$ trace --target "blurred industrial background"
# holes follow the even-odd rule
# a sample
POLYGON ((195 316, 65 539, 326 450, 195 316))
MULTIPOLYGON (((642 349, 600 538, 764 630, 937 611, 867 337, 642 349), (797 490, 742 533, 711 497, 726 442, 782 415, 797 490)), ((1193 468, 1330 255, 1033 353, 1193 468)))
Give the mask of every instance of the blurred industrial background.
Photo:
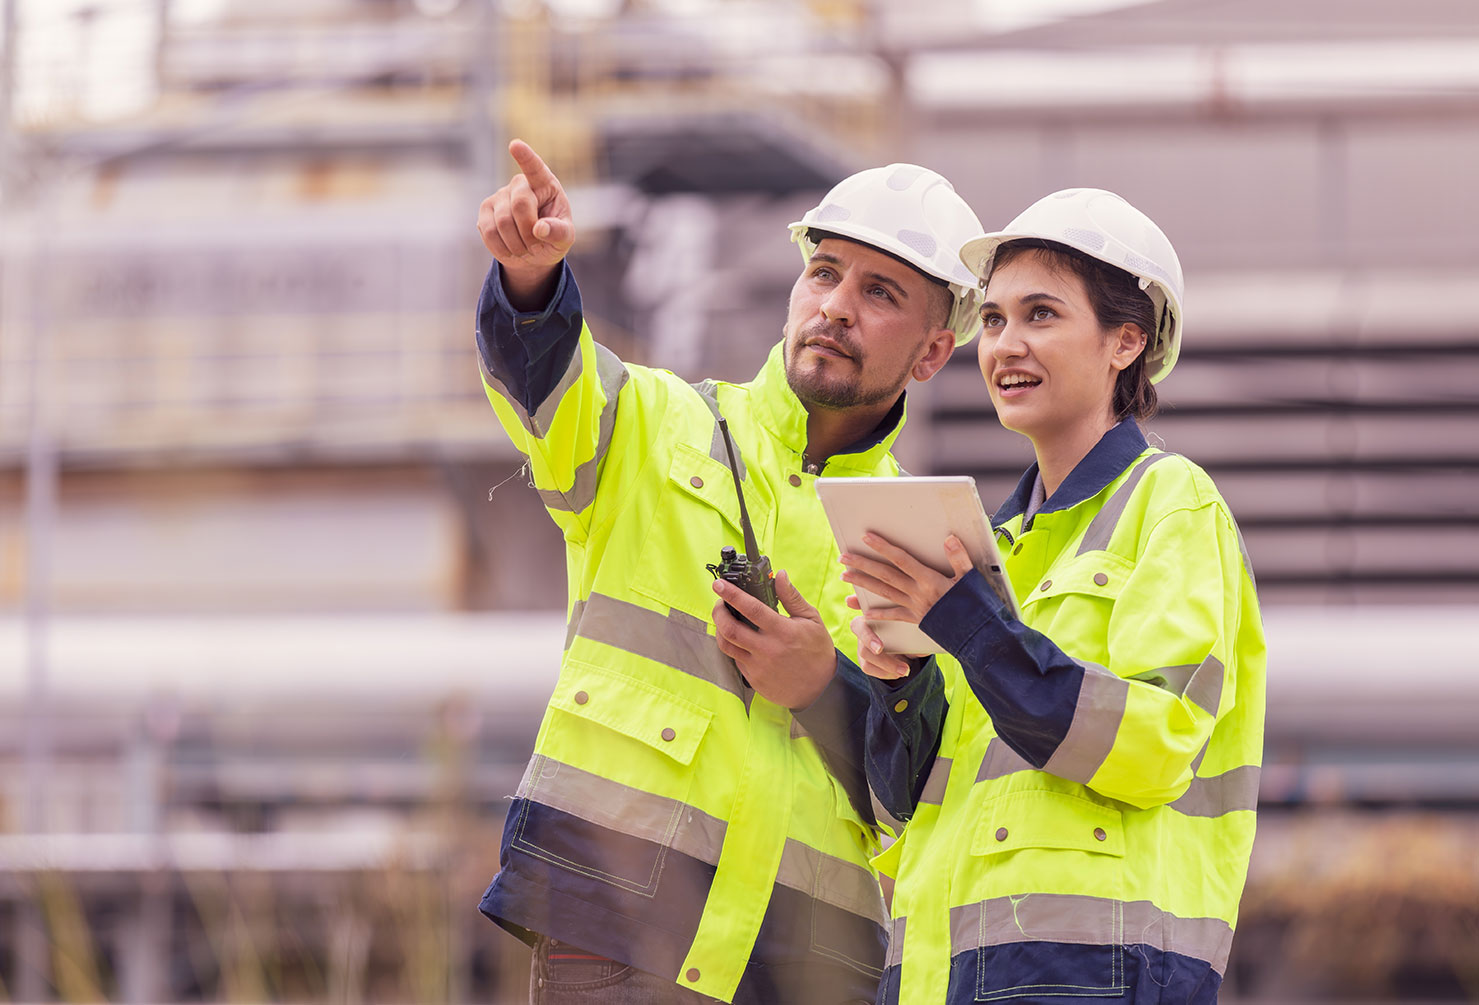
MULTIPOLYGON (((1188 342, 1153 432, 1211 470, 1239 517, 1258 579, 1271 644, 1269 729, 1260 834, 1224 997, 1238 1001, 1479 1000, 1479 20, 1474 0, 809 0, 0 0, 0 1001, 461 1002, 518 1000, 528 956, 474 910, 496 866, 499 825, 554 678, 564 630, 562 545, 484 402, 472 354, 473 303, 488 260, 472 226, 478 203, 507 177, 506 139, 530 140, 570 188, 580 237, 573 257, 594 331, 626 357, 697 376, 748 378, 778 334, 799 259, 783 228, 848 171, 901 159, 940 169, 993 228, 1048 191, 1080 184, 1115 189, 1163 224, 1187 268, 1188 342)), ((913 472, 973 473, 989 503, 1002 497, 1030 458, 1028 443, 998 428, 969 350, 916 394, 900 455, 913 472)))

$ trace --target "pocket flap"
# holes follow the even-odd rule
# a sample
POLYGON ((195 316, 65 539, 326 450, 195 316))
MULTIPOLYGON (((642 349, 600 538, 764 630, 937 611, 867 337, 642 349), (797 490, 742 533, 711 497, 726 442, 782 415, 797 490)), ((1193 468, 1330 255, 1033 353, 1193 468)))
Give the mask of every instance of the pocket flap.
POLYGON ((1048 578, 1031 586, 1021 600, 1024 607, 1038 601, 1066 594, 1076 594, 1112 600, 1118 597, 1135 565, 1117 556, 1106 552, 1092 552, 1066 565, 1052 570, 1048 578))
POLYGON ((1030 848, 1049 849, 1068 849, 1124 857, 1123 815, 1116 809, 1069 794, 1048 790, 1028 790, 1008 793, 986 803, 982 808, 970 850, 973 855, 990 855, 1030 848))
POLYGON ((683 765, 690 764, 714 714, 710 710, 646 682, 609 669, 577 661, 569 661, 557 685, 550 704, 553 708, 608 728, 645 744, 683 765))
MULTIPOLYGON (((685 443, 680 443, 675 450, 669 473, 669 481, 680 492, 715 510, 737 531, 741 530, 738 498, 732 473, 728 465, 685 443)), ((744 485, 746 507, 753 527, 758 535, 767 525, 770 510, 765 501, 759 498, 754 483, 747 480, 744 485)))

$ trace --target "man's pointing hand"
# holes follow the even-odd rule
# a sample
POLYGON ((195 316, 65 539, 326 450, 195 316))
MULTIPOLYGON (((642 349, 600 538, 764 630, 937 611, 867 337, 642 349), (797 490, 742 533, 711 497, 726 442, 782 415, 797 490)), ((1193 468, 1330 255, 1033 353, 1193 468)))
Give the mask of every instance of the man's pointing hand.
POLYGON ((541 309, 552 293, 558 267, 575 241, 575 233, 569 201, 558 179, 531 146, 519 139, 509 144, 509 152, 522 171, 480 205, 477 227, 484 244, 502 268, 505 291, 516 311, 541 309))

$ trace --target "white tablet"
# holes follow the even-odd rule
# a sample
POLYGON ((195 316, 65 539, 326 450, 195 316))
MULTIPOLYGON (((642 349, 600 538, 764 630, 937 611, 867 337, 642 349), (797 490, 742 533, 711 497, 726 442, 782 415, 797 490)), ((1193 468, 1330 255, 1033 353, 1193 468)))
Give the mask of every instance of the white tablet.
MULTIPOLYGON (((863 534, 873 530, 948 577, 953 574, 943 543, 952 533, 962 541, 976 569, 981 572, 1015 616, 1019 610, 1004 570, 991 525, 979 499, 974 479, 968 476, 821 478, 814 484, 841 551, 877 559, 882 556, 862 543, 863 534)), ((938 644, 914 624, 890 621, 869 621, 888 653, 919 654, 944 652, 938 644)), ((857 590, 864 613, 894 605, 867 590, 857 590)))

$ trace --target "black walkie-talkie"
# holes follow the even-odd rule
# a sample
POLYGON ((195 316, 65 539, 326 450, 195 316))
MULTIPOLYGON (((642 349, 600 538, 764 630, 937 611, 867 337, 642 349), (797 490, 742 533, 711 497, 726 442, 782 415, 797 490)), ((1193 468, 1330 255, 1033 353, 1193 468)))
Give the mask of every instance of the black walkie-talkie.
MULTIPOLYGON (((728 545, 721 547, 720 563, 705 566, 718 579, 723 579, 763 602, 773 609, 779 609, 769 557, 761 556, 748 515, 740 479, 726 420, 720 417, 718 425, 724 439, 726 451, 738 498, 741 528, 744 536, 745 554, 740 556, 735 547, 728 545)), ((753 628, 755 626, 731 605, 726 603, 726 608, 737 618, 753 628)))

